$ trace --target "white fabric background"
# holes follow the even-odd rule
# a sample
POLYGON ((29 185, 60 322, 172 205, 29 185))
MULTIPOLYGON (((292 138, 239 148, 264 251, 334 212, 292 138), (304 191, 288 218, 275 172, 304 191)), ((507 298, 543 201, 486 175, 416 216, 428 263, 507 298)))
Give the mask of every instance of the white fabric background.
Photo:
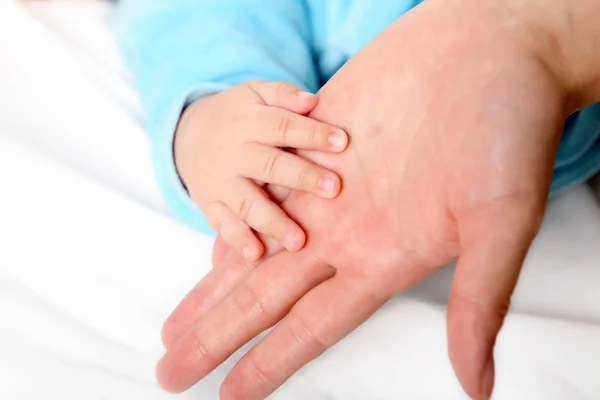
MULTIPOLYGON (((153 367, 162 352, 159 336, 161 323, 182 296, 209 270, 211 241, 170 218, 152 178, 148 147, 142 130, 139 104, 110 35, 108 24, 110 8, 104 3, 52 2, 24 7, 7 0, 0 2, 0 268, 0 399, 14 400, 31 399, 93 400, 110 399, 218 399, 218 386, 236 357, 186 394, 179 396, 164 395, 154 382, 153 367)), ((497 400, 561 400, 600 399, 600 206, 588 188, 579 187, 552 202, 541 233, 529 257, 514 299, 514 305, 497 346, 497 400)), ((278 399, 343 400, 464 400, 446 355, 444 305, 452 272, 449 268, 402 297, 394 299, 357 331, 299 373, 272 398, 278 399)))

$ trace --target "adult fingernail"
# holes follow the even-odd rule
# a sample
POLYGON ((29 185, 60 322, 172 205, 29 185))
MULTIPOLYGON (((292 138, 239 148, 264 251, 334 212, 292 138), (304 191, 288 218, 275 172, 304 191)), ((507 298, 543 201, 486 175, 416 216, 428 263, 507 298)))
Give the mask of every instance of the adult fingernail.
POLYGON ((320 178, 319 179, 317 183, 317 184, 320 191, 327 196, 332 196, 333 194, 335 182, 334 178, 330 176, 325 176, 320 178))
POLYGON ((347 136, 345 132, 340 130, 336 130, 330 134, 328 138, 328 142, 331 148, 335 150, 340 150, 338 151, 344 150, 347 144, 347 136))
POLYGON ((494 386, 495 375, 495 371, 494 362, 492 358, 490 358, 485 369, 483 379, 482 385, 483 389, 483 399, 488 400, 491 398, 494 386))

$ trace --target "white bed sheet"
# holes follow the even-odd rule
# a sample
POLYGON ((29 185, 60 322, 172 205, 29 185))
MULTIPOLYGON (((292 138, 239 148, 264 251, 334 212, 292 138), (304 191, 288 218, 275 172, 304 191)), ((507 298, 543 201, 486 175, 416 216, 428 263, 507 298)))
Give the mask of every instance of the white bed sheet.
MULTIPOLYGON (((0 240, 0 399, 15 400, 44 398, 68 400, 143 399, 218 399, 218 386, 237 355, 189 392, 179 396, 164 395, 154 381, 153 367, 162 350, 159 337, 160 325, 176 303, 209 269, 211 239, 192 231, 168 215, 153 180, 148 146, 142 130, 140 106, 107 28, 110 7, 104 3, 54 2, 26 6, 0 0, 0 240)), ((579 187, 552 202, 541 233, 529 257, 508 318, 497 347, 497 400, 567 400, 600 399, 600 207, 588 187, 579 187)), ((374 400, 465 400, 446 356, 444 305, 452 272, 449 268, 405 295, 394 299, 357 331, 299 373, 272 397, 281 400, 309 399, 374 400)))

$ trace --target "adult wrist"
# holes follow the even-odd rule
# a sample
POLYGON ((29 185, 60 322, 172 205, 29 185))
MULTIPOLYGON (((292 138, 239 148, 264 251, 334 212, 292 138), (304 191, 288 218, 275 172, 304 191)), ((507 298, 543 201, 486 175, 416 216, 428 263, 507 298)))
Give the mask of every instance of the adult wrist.
POLYGON ((589 105, 600 101, 600 0, 511 0, 510 4, 515 14, 524 21, 530 33, 530 40, 540 58, 563 87, 568 98, 567 113, 569 114, 589 105))

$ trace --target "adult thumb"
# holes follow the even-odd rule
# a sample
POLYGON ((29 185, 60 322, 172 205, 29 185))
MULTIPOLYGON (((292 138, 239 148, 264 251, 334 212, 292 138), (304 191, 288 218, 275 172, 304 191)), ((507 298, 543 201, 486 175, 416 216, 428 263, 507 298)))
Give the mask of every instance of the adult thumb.
POLYGON ((456 374, 463 388, 472 399, 490 399, 494 387, 495 371, 493 351, 497 335, 500 330, 509 307, 511 296, 517 282, 522 265, 531 244, 539 229, 543 215, 544 204, 530 204, 526 207, 527 202, 505 201, 500 203, 478 209, 470 212, 459 220, 459 232, 461 244, 461 252, 457 265, 449 302, 447 319, 449 355, 456 374))

